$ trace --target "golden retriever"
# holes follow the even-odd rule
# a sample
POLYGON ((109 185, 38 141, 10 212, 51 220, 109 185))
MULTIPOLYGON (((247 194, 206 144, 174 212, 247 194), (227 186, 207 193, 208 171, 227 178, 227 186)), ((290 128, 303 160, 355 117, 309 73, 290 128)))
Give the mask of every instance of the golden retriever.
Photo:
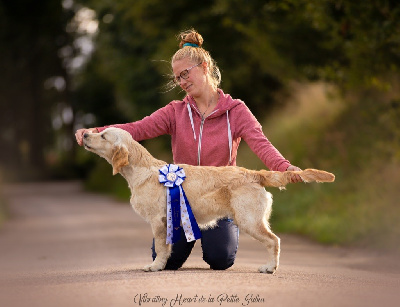
MULTIPOLYGON (((291 181, 292 174, 297 174, 306 182, 333 182, 335 178, 333 174, 323 171, 308 169, 301 171, 290 171, 282 172, 261 170, 257 171, 231 166, 222 167, 198 166, 179 164, 184 170, 186 174, 186 179, 182 185, 197 222, 201 229, 213 227, 218 220, 227 217, 233 219, 240 229, 244 231, 262 243, 268 249, 266 264, 260 267, 259 271, 265 273, 274 273, 279 265, 280 240, 271 230, 268 222, 272 207, 272 195, 263 188, 267 186, 282 188, 291 181)), ((142 146, 138 142, 134 141, 129 133, 121 129, 115 128, 108 128, 100 133, 86 133, 83 138, 84 148, 106 159, 113 166, 113 174, 121 173, 128 183, 131 191, 131 197, 130 202, 135 211, 148 222, 151 226, 155 240, 155 248, 157 256, 151 264, 144 267, 144 271, 159 271, 164 269, 171 252, 171 245, 166 243, 167 229, 167 220, 166 187, 159 183, 159 169, 168 163, 156 159, 142 146)))

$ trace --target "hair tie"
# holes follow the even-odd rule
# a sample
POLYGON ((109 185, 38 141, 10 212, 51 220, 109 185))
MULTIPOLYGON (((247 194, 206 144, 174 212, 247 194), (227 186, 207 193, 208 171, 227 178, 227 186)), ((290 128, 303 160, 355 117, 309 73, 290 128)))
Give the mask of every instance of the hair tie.
POLYGON ((186 43, 184 44, 183 44, 182 48, 188 46, 189 46, 197 48, 200 47, 196 44, 192 43, 186 43))

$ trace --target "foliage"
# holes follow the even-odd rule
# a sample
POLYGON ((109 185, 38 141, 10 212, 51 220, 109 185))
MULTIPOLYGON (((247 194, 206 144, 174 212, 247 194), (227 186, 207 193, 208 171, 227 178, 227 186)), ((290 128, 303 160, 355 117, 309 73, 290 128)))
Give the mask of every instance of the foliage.
MULTIPOLYGON (((326 243, 359 245, 389 250, 400 251, 400 233, 398 197, 400 162, 400 108, 397 102, 379 92, 369 91, 362 93, 358 96, 346 97, 346 105, 339 96, 332 95, 332 89, 321 84, 297 86, 296 97, 308 96, 308 100, 302 99, 292 102, 284 109, 277 112, 272 120, 266 121, 264 126, 274 144, 284 151, 288 150, 295 163, 301 167, 313 167, 329 170, 336 174, 336 181, 332 184, 289 185, 285 192, 271 191, 274 195, 274 206, 272 224, 273 228, 279 231, 300 233, 326 243), (328 98, 320 93, 315 96, 316 88, 324 90, 328 98), (286 143, 281 135, 287 135, 290 141, 286 143), (279 127, 276 122, 284 122, 279 127), (313 113, 309 110, 313 106, 313 113)), ((242 150, 241 154, 248 157, 249 153, 242 150)))

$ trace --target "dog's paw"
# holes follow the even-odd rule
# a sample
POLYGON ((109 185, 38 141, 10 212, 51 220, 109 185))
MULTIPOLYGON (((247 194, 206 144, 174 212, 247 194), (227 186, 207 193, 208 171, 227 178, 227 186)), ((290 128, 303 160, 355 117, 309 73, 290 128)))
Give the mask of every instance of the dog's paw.
POLYGON ((264 273, 273 274, 276 272, 277 268, 277 266, 263 265, 265 266, 262 266, 258 269, 260 273, 264 273))
POLYGON ((142 269, 146 272, 154 272, 163 270, 163 267, 161 266, 154 265, 154 263, 153 263, 149 265, 147 265, 142 269))

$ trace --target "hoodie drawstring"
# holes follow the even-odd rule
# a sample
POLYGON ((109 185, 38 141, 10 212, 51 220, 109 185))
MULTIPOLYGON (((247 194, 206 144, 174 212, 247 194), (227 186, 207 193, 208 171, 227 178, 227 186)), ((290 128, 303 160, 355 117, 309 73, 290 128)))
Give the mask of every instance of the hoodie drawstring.
POLYGON ((187 103, 187 107, 189 114, 190 119, 193 132, 194 136, 194 140, 196 140, 196 135, 194 125, 192 113, 191 108, 189 103, 187 103))
POLYGON ((229 150, 229 165, 231 165, 232 159, 232 137, 230 124, 229 117, 229 110, 226 111, 227 118, 228 134, 229 150))

